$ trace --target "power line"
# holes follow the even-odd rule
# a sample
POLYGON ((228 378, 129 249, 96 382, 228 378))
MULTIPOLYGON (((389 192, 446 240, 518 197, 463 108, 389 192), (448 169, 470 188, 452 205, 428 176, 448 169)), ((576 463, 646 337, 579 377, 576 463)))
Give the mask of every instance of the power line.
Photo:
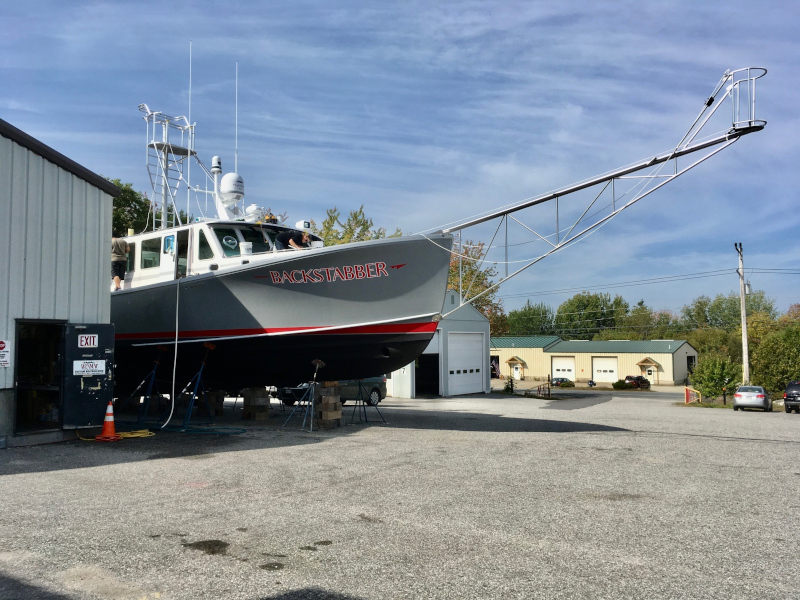
MULTIPOLYGON (((641 279, 597 285, 530 292, 524 292, 499 296, 501 299, 524 297, 532 297, 598 289, 625 287, 634 287, 640 285, 649 285, 661 283, 665 283, 711 277, 717 277, 729 274, 735 274, 736 270, 725 269, 677 275, 665 276, 647 279, 641 279)), ((751 273, 796 275, 800 274, 800 270, 795 269, 749 268, 745 270, 751 273)))

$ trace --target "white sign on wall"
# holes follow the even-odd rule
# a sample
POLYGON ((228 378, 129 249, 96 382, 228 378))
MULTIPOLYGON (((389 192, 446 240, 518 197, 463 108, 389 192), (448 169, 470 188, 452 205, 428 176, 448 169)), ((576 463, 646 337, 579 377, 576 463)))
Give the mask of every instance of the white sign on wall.
POLYGON ((106 371, 106 360, 80 360, 78 361, 73 361, 73 375, 78 376, 88 376, 105 375, 106 371))
POLYGON ((11 349, 11 343, 7 340, 0 340, 0 367, 4 367, 6 368, 10 367, 11 349))

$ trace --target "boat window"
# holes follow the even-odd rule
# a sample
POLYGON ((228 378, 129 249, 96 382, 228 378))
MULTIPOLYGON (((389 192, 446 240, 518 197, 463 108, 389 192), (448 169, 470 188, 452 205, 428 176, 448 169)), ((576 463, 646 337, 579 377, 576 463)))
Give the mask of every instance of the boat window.
POLYGON ((141 247, 141 267, 144 269, 159 267, 160 265, 160 255, 161 237, 142 240, 141 247))
POLYGON ((252 243, 252 253, 255 254, 267 252, 271 251, 271 247, 270 242, 265 239, 265 236, 259 228, 255 227, 242 227, 240 231, 245 241, 252 243))
POLYGON ((239 240, 234 228, 218 227, 214 227, 212 228, 220 243, 225 257, 236 257, 240 256, 239 240))
POLYGON ((214 255, 213 251, 209 243, 206 238, 204 231, 199 230, 198 257, 201 260, 213 259, 214 255))
POLYGON ((163 253, 165 254, 174 253, 174 243, 175 239, 174 235, 164 237, 164 246, 163 253))
POLYGON ((128 252, 126 271, 130 272, 135 270, 136 260, 136 243, 129 243, 129 254, 128 252))

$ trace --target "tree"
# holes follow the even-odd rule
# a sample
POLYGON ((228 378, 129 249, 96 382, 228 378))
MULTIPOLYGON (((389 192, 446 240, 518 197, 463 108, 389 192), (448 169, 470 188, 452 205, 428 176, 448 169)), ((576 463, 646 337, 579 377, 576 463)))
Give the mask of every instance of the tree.
POLYGON ((752 354, 753 383, 764 387, 772 393, 782 392, 789 381, 800 380, 800 324, 793 324, 783 329, 767 334, 752 354))
POLYGON ((555 317, 555 333, 566 339, 583 339, 590 340, 605 329, 612 329, 629 313, 629 305, 623 298, 617 295, 612 300, 609 294, 597 294, 586 292, 582 292, 565 301, 558 307, 555 317))
POLYGON ((484 243, 478 243, 468 240, 461 243, 461 248, 455 247, 450 262, 447 288, 460 293, 467 300, 483 292, 487 293, 473 301, 472 305, 489 319, 491 335, 502 335, 507 329, 507 318, 501 300, 497 298, 498 287, 485 292, 494 284, 493 279, 498 273, 494 263, 485 268, 481 268, 483 264, 482 260, 486 252, 484 243))
POLYGON ((393 234, 387 236, 385 228, 374 228, 373 220, 366 217, 364 213, 364 208, 362 204, 358 209, 350 212, 347 219, 343 224, 340 218, 340 212, 336 207, 327 210, 326 217, 319 229, 315 222, 311 220, 311 231, 323 239, 325 246, 361 241, 401 236, 402 232, 397 228, 393 234))
POLYGON ((707 353, 718 353, 725 356, 732 362, 741 364, 742 358, 742 352, 741 333, 737 331, 728 331, 720 328, 702 327, 688 332, 686 336, 687 341, 698 351, 699 356, 703 356, 707 353))
POLYGON ((122 190, 121 194, 113 200, 112 219, 112 230, 126 235, 129 229, 133 229, 137 233, 143 232, 147 226, 150 203, 140 192, 135 191, 130 183, 123 184, 119 179, 110 179, 111 182, 122 190))
POLYGON ((528 300, 525 305, 520 309, 510 311, 508 315, 508 330, 511 335, 554 335, 554 314, 553 310, 550 306, 543 303, 533 304, 528 300))
POLYGON ((791 305, 785 314, 779 318, 781 323, 785 323, 787 324, 800 322, 800 304, 795 303, 791 305))
MULTIPOLYGON (((706 326, 721 328, 731 332, 741 325, 740 293, 731 291, 728 295, 719 294, 712 300, 707 296, 700 296, 689 305, 683 307, 682 312, 686 325, 691 327, 706 326)), ((778 313, 772 299, 768 298, 763 290, 757 290, 745 297, 745 304, 746 314, 765 313, 773 319, 777 319, 778 313)))
POLYGON ((727 356, 712 351, 700 357, 691 376, 692 386, 699 391, 705 397, 711 399, 722 395, 723 387, 730 391, 734 390, 742 380, 742 371, 741 364, 734 363, 727 356))

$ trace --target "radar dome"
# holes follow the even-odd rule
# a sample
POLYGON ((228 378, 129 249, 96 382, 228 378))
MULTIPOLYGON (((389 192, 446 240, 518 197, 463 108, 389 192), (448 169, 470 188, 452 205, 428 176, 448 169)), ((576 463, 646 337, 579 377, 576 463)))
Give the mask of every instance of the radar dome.
POLYGON ((226 206, 236 203, 242 199, 244 195, 244 185, 242 177, 236 173, 228 173, 221 178, 219 194, 223 202, 226 206))

